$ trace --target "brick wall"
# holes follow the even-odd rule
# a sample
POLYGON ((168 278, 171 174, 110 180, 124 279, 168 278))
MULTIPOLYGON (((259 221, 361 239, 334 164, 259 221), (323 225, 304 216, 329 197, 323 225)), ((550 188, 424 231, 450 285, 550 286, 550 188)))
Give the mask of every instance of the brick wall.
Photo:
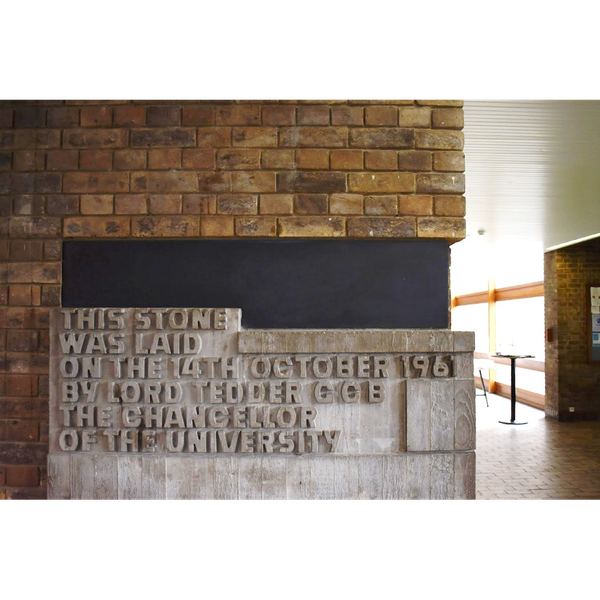
POLYGON ((48 441, 48 310, 60 304, 61 242, 64 238, 252 237, 442 238, 452 242, 465 238, 464 197, 463 113, 461 101, 159 102, 80 102, 74 101, 0 102, 0 413, 0 498, 45 497, 46 456, 48 441))
POLYGON ((600 364, 588 364, 587 348, 589 343, 586 299, 588 284, 600 283, 600 240, 595 240, 546 253, 545 258, 545 302, 546 328, 553 328, 553 342, 546 342, 546 414, 559 420, 600 420, 600 364), (569 407, 575 407, 575 413, 569 413, 569 407))

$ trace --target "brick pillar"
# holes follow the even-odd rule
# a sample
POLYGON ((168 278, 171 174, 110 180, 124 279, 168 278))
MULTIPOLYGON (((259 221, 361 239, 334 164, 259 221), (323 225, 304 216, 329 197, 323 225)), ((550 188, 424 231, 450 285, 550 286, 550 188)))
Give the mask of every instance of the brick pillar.
POLYGON ((0 101, 0 381, 0 497, 45 497, 48 414, 48 308, 60 305, 62 239, 119 238, 272 237, 437 238, 453 243, 465 237, 463 126, 462 100, 203 102, 199 101, 5 101, 0 101))
POLYGON ((546 329, 551 329, 553 340, 546 343, 546 415, 559 420, 596 420, 600 418, 600 363, 588 363, 588 351, 589 340, 587 306, 587 285, 600 283, 600 240, 593 240, 546 253, 545 259, 545 305, 546 329), (576 411, 570 412, 569 407, 573 407, 576 411))

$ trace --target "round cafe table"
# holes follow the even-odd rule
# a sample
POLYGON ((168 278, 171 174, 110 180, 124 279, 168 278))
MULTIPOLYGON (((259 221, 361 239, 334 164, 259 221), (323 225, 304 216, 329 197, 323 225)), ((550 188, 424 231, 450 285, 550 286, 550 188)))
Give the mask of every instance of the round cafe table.
POLYGON ((533 358, 533 355, 509 355, 496 353, 494 357, 509 358, 511 361, 511 421, 498 421, 502 424, 515 425, 520 425, 527 424, 527 422, 516 422, 516 384, 515 380, 516 368, 516 359, 533 358))

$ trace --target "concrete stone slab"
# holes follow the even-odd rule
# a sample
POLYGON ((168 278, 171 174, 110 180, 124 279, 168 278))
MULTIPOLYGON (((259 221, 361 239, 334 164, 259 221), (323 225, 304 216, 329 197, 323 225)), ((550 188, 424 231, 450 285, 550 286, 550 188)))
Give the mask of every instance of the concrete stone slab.
POLYGON ((474 461, 464 456, 475 455, 474 405, 471 334, 439 330, 242 330, 240 309, 198 308, 96 308, 92 309, 55 309, 51 311, 49 496, 54 498, 185 499, 352 499, 474 497, 474 461))

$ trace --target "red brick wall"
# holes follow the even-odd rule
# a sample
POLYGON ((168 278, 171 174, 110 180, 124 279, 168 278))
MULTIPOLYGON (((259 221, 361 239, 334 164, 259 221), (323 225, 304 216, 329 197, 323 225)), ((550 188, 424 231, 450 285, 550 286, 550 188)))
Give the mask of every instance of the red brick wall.
POLYGON ((600 363, 589 365, 587 352, 589 341, 587 314, 587 284, 600 283, 600 239, 545 253, 545 303, 546 327, 553 330, 553 342, 546 342, 546 414, 559 420, 600 420, 600 363), (569 412, 569 407, 574 407, 576 412, 569 412))
POLYGON ((80 102, 74 101, 0 102, 0 419, 0 498, 45 497, 48 418, 48 308, 60 305, 61 243, 63 238, 258 237, 442 238, 452 242, 465 238, 464 197, 463 113, 461 101, 405 101, 165 102, 80 102))

